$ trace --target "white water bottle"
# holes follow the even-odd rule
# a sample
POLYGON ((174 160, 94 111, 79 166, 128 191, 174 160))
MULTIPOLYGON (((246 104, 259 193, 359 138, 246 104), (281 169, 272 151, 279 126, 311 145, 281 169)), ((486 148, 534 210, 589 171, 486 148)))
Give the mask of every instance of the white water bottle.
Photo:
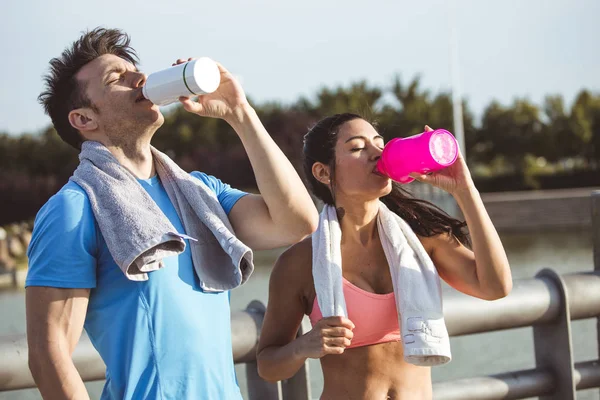
POLYGON ((202 57, 188 62, 176 65, 163 70, 152 73, 148 76, 145 84, 142 89, 143 96, 156 105, 163 106, 178 101, 179 97, 183 96, 190 97, 212 93, 217 89, 220 83, 220 72, 218 66, 212 59, 206 57, 202 57))

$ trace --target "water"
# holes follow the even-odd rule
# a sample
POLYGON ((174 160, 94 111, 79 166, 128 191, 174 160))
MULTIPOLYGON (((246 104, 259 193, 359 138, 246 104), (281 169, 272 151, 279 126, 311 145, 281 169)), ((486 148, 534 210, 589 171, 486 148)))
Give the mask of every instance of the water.
MULTIPOLYGON (((451 339, 453 360, 449 365, 433 368, 433 380, 437 381, 500 373, 509 371, 535 368, 535 359, 531 327, 504 331, 464 336, 451 339)), ((591 231, 565 231, 534 234, 503 235, 502 239, 512 268, 514 279, 533 277, 542 268, 552 268, 561 274, 593 270, 591 231)), ((257 252, 256 257, 256 270, 249 282, 232 293, 232 309, 244 309, 250 301, 257 299, 266 304, 269 273, 278 252, 257 252)), ((0 335, 25 333, 25 318, 24 291, 0 291, 0 335)), ((572 326, 573 340, 573 348, 576 362, 597 358, 597 345, 595 320, 575 321, 572 326)), ((36 389, 0 393, 0 400, 37 400, 41 399, 36 389)), ((318 361, 310 360, 312 393, 315 398, 320 394, 323 386, 320 367, 318 361)), ((598 388, 578 392, 577 399, 588 400, 600 400, 598 388)), ((102 387, 102 382, 86 383, 92 399, 98 398, 102 387)), ((244 365, 237 365, 236 369, 242 392, 246 397, 244 365)))

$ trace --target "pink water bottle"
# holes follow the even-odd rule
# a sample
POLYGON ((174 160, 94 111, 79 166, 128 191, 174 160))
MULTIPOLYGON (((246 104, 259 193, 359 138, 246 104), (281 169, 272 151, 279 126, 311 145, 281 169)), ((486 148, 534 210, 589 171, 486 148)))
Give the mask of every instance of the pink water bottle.
POLYGON ((405 138, 396 138, 387 143, 377 164, 377 168, 380 173, 400 183, 409 183, 415 179, 408 175, 414 172, 423 174, 436 171, 447 167, 451 165, 456 161, 458 154, 458 143, 452 134, 446 130, 442 129, 437 129, 405 138))

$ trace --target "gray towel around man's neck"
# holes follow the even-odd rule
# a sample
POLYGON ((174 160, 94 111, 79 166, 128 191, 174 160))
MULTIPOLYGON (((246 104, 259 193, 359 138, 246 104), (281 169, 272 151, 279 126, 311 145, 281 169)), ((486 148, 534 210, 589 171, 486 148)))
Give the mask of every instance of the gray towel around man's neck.
POLYGON ((185 248, 185 239, 190 239, 192 259, 202 290, 209 292, 217 292, 235 288, 246 281, 254 270, 252 250, 236 237, 229 221, 214 192, 201 181, 186 173, 166 155, 151 147, 156 171, 186 230, 185 234, 178 232, 131 172, 120 164, 108 149, 99 142, 85 141, 79 156, 80 164, 70 179, 82 187, 87 194, 95 217, 112 257, 128 279, 138 281, 148 280, 148 273, 163 267, 162 259, 183 252, 185 248))

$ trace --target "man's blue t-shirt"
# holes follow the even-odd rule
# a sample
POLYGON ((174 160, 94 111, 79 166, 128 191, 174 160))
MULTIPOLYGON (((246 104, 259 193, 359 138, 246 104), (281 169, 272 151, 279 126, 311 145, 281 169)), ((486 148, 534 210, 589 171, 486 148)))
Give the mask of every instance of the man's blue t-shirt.
MULTIPOLYGON (((164 267, 148 274, 150 279, 141 282, 128 280, 114 261, 100 232, 85 191, 71 180, 41 208, 35 220, 33 235, 28 251, 29 265, 26 286, 46 286, 62 288, 91 288, 85 324, 85 330, 107 366, 106 382, 101 399, 217 399, 222 400, 241 399, 233 365, 230 323, 229 293, 203 293, 193 267, 188 241, 185 251, 177 256, 164 259, 164 267)), ((139 181, 178 231, 185 233, 179 217, 158 177, 139 181)), ((215 192, 222 207, 228 213, 236 202, 247 193, 234 189, 215 178, 195 171, 191 175, 201 180, 215 192)))

